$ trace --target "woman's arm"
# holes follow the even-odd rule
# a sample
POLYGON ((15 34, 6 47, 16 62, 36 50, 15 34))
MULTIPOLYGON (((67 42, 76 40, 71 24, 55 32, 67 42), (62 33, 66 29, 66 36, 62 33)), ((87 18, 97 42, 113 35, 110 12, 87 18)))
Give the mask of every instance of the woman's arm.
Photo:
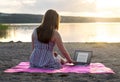
POLYGON ((31 37, 32 41, 32 52, 34 49, 34 40, 33 33, 31 37))
POLYGON ((70 64, 71 63, 73 62, 73 61, 70 56, 68 52, 64 46, 60 35, 56 30, 54 34, 55 38, 54 36, 55 40, 55 41, 59 49, 64 56, 70 64))

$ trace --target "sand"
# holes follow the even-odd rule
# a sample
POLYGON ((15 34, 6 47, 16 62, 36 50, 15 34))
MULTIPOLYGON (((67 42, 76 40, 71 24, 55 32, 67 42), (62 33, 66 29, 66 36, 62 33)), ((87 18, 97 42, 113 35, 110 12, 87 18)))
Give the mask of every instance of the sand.
MULTIPOLYGON (((3 72, 4 70, 14 66, 23 61, 28 61, 31 53, 32 48, 31 47, 31 43, 27 42, 0 42, 0 82, 120 82, 120 47, 120 43, 76 43, 64 43, 65 46, 69 52, 72 58, 73 56, 73 54, 76 49, 84 50, 88 50, 93 51, 93 55, 92 62, 100 62, 102 63, 113 70, 116 73, 114 74, 83 74, 69 73, 65 74, 61 73, 52 74, 38 73, 15 73, 11 74, 9 73, 5 73, 3 72)), ((59 53, 60 53, 57 48, 56 46, 55 49, 59 53)))

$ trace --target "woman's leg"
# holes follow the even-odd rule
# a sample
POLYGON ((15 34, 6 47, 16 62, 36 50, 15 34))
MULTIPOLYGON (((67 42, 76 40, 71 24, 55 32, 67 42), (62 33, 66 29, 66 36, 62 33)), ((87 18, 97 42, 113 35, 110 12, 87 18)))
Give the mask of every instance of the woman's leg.
POLYGON ((66 59, 62 57, 55 52, 54 53, 55 58, 59 60, 62 65, 66 63, 66 59))

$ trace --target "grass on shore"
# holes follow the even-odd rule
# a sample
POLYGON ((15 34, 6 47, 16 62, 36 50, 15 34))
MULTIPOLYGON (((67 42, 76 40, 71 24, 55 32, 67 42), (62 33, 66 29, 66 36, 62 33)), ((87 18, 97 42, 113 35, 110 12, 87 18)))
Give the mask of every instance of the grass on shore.
POLYGON ((0 24, 0 30, 4 30, 8 29, 9 26, 8 25, 0 24))
POLYGON ((0 38, 6 38, 8 34, 7 31, 7 30, 9 27, 9 25, 1 24, 0 25, 0 38))

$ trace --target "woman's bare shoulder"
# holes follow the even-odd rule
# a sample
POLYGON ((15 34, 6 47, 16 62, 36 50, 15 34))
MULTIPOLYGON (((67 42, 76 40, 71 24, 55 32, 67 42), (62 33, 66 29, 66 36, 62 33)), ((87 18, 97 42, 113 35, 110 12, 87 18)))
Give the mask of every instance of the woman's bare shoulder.
POLYGON ((54 30, 54 36, 56 37, 60 37, 60 35, 58 31, 56 30, 54 30))
POLYGON ((60 38, 60 35, 58 31, 56 30, 54 30, 53 34, 52 41, 55 41, 60 38))

